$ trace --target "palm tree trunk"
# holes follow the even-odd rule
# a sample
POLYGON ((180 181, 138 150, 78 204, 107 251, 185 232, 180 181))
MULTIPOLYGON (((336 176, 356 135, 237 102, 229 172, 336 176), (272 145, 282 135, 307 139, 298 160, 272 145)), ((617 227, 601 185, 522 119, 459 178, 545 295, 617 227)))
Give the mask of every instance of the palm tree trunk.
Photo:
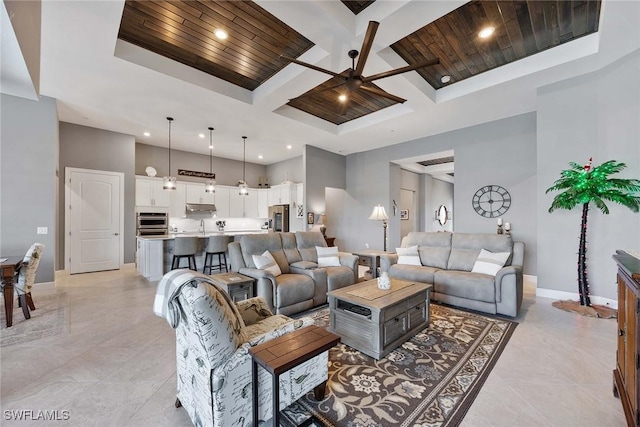
POLYGON ((578 261, 578 280, 580 303, 583 306, 591 306, 589 294, 589 289, 586 264, 586 243, 587 221, 589 204, 588 202, 583 204, 581 224, 579 248, 578 261))

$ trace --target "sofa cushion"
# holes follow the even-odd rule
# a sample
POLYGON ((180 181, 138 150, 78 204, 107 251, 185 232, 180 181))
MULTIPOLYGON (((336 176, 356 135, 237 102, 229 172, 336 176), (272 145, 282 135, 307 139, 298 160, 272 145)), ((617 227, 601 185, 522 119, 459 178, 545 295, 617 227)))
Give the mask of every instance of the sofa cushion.
POLYGON ((326 247, 316 246, 317 258, 317 263, 319 267, 336 267, 341 265, 338 254, 338 247, 326 247))
POLYGON ((252 258, 253 255, 262 255, 265 251, 269 251, 276 261, 282 272, 283 273, 289 273, 289 264, 282 248, 282 241, 280 235, 282 233, 266 233, 264 234, 259 234, 242 236, 240 240, 240 245, 244 262, 247 267, 252 268, 256 268, 252 258))
POLYGON ((452 233, 448 232, 438 233, 410 232, 402 241, 402 247, 408 247, 417 244, 421 265, 443 269, 446 269, 451 247, 452 233))
POLYGON ((327 246, 323 235, 319 232, 296 232, 296 242, 298 250, 303 260, 308 261, 317 262, 317 257, 316 246, 323 247, 327 246))
POLYGON ((403 265, 393 264, 389 270, 389 276, 393 278, 410 281, 432 284, 434 279, 434 274, 438 269, 431 267, 408 265, 403 265))
POLYGON ((300 261, 293 263, 289 266, 292 268, 296 268, 305 270, 318 268, 318 264, 316 262, 308 261, 300 261))
POLYGON ((284 307, 304 301, 313 299, 315 285, 313 280, 311 277, 301 274, 284 274, 276 278, 277 285, 276 290, 276 301, 274 301, 276 307, 284 307))
POLYGON ((298 250, 297 246, 296 237, 295 233, 283 232, 285 233, 279 233, 282 241, 282 247, 288 264, 292 264, 303 260, 298 250))
POLYGON ((397 264, 406 265, 421 265, 420 258, 418 252, 418 245, 405 248, 396 248, 396 252, 398 256, 397 264))
POLYGON ((494 277, 485 274, 451 270, 438 270, 434 276, 434 288, 435 292, 463 298, 491 303, 495 303, 496 299, 494 281, 494 277))
POLYGON ((505 263, 511 254, 508 252, 501 252, 495 253, 482 249, 473 267, 472 272, 475 273, 481 273, 493 276, 495 276, 499 270, 503 267, 505 263))
POLYGON ((492 252, 512 252, 513 242, 510 235, 458 233, 453 233, 451 252, 447 265, 447 270, 457 270, 471 272, 476 260, 482 249, 488 250, 492 252))
POLYGON ((253 255, 252 258, 254 263, 258 269, 262 269, 270 272, 276 277, 282 274, 281 270, 276 262, 274 258, 269 251, 265 251, 262 255, 253 255))
POLYGON ((339 266, 337 267, 326 267, 327 281, 327 290, 330 291, 342 288, 343 287, 351 285, 354 283, 354 273, 352 269, 348 267, 344 266, 339 266))

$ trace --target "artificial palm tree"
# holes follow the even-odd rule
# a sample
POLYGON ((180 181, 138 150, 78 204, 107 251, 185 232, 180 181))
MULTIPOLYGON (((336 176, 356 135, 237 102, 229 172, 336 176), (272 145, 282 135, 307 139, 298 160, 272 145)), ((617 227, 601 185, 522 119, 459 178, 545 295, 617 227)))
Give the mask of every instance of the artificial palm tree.
POLYGON ((626 164, 610 160, 596 167, 591 167, 592 157, 587 164, 581 165, 573 162, 569 163, 571 169, 561 171, 561 177, 546 192, 561 190, 565 190, 555 197, 549 210, 550 213, 557 209, 564 209, 569 210, 580 204, 582 205, 582 215, 578 259, 578 281, 580 301, 581 306, 591 306, 586 265, 586 241, 587 221, 589 205, 592 201, 603 214, 609 214, 609 209, 604 201, 611 201, 627 207, 637 213, 640 209, 640 195, 635 193, 640 193, 640 180, 634 179, 617 179, 608 177, 625 169, 626 164))

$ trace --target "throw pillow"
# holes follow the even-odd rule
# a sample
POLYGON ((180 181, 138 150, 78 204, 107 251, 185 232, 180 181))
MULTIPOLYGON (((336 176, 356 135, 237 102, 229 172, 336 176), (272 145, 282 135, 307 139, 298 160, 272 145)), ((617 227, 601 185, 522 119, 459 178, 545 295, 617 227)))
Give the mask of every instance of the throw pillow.
POLYGON ((274 277, 276 277, 282 274, 281 270, 274 258, 269 251, 265 251, 262 255, 253 255, 252 257, 254 263, 258 269, 263 269, 272 273, 274 277))
POLYGON ((316 246, 316 250, 318 258, 318 266, 320 267, 341 266, 339 259, 338 252, 338 247, 320 247, 316 246))
POLYGON ((510 255, 510 252, 498 253, 493 253, 484 249, 482 249, 475 263, 471 272, 485 274, 495 276, 499 270, 503 267, 510 255))
POLYGON ((420 267, 421 263, 418 252, 418 245, 405 248, 396 248, 396 252, 398 256, 398 260, 397 264, 412 265, 416 265, 420 267))

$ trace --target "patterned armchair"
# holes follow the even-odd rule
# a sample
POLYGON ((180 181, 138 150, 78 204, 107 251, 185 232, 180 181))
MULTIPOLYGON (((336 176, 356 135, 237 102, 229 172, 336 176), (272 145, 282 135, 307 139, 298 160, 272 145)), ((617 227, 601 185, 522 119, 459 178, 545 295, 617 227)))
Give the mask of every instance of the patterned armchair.
MULTIPOLYGON (((264 299, 257 297, 234 304, 227 294, 213 283, 208 276, 187 270, 176 270, 166 274, 159 283, 154 309, 158 315, 162 301, 168 303, 170 314, 162 314, 176 329, 177 393, 176 407, 184 406, 195 426, 221 426, 228 427, 257 425, 252 418, 252 362, 248 348, 314 323, 311 318, 291 319, 283 315, 273 315, 264 299)), ((280 407, 283 409, 315 387, 324 389, 328 375, 328 351, 280 376, 280 407)), ((260 421, 272 418, 271 376, 260 367, 258 379, 259 415, 260 421)))

